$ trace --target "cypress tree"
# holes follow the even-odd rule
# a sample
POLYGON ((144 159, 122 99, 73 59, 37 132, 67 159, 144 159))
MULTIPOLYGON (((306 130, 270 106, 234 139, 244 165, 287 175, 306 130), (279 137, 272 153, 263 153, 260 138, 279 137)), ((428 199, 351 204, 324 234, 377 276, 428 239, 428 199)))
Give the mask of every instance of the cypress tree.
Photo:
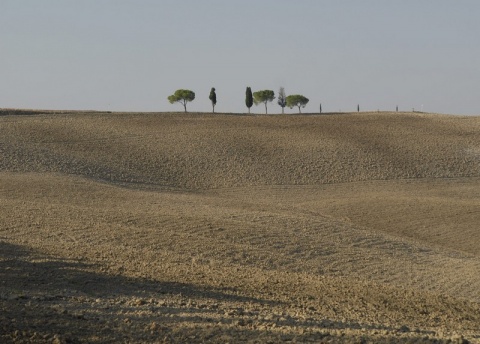
POLYGON ((214 109, 217 102, 215 90, 216 89, 212 87, 209 95, 209 98, 212 104, 213 109, 213 113, 215 112, 214 109))
POLYGON ((285 92, 284 87, 280 87, 279 92, 278 98, 277 102, 280 107, 281 105, 282 110, 282 114, 284 114, 284 109, 286 105, 286 96, 285 92))
POLYGON ((250 113, 250 109, 253 105, 253 95, 250 87, 247 87, 246 90, 246 95, 245 102, 248 109, 249 114, 250 113))

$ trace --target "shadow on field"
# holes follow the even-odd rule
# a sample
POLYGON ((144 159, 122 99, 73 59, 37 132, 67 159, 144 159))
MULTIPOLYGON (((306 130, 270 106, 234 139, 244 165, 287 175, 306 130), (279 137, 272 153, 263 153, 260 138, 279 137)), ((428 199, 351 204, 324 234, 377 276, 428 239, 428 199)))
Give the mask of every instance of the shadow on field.
MULTIPOLYGON (((283 305, 278 302, 235 295, 223 290, 189 284, 156 281, 107 275, 91 271, 94 266, 44 255, 18 245, 0 242, 0 343, 84 343, 151 342, 180 343, 187 342, 241 342, 254 340, 258 342, 304 341, 348 343, 371 341, 367 334, 349 334, 349 330, 363 328, 358 324, 337 322, 326 320, 306 320, 289 317, 281 319, 262 315, 258 310, 283 305), (329 333, 330 329, 345 330, 340 336, 338 332, 329 333)), ((374 342, 403 343, 443 343, 438 340, 429 341, 419 333, 417 337, 389 339, 375 338, 374 342)), ((368 329, 396 330, 379 326, 368 329)))
MULTIPOLYGON (((98 337, 99 342, 123 340, 122 332, 130 333, 131 321, 146 325, 154 320, 165 323, 186 321, 188 317, 174 315, 192 312, 199 313, 216 313, 219 302, 230 302, 269 305, 273 302, 234 295, 213 289, 199 287, 189 284, 170 282, 161 282, 101 274, 91 271, 92 265, 42 255, 18 245, 0 242, 0 343, 10 339, 14 342, 33 342, 51 339, 55 335, 65 336, 70 342, 96 341, 94 337, 98 337), (207 303, 204 309, 191 309, 193 300, 204 299, 207 303), (167 301, 173 297, 174 302, 167 301), (111 327, 112 322, 118 324, 111 327)), ((136 336, 126 336, 133 340, 136 336)))
POLYGON ((224 292, 188 284, 172 282, 160 282, 146 279, 130 278, 119 275, 109 275, 92 272, 93 265, 69 260, 60 259, 36 253, 21 246, 0 242, 0 273, 3 293, 7 292, 19 295, 27 295, 31 296, 56 294, 68 292, 68 296, 79 295, 87 297, 144 297, 148 295, 177 294, 186 297, 199 297, 216 300, 226 300, 238 302, 249 302, 274 303, 269 301, 228 294, 224 292))

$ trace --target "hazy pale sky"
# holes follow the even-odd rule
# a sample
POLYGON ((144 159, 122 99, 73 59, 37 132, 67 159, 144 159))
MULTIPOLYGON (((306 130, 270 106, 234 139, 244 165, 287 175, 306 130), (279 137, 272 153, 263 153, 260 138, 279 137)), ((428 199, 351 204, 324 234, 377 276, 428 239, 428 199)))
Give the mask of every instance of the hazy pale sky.
MULTIPOLYGON (((183 111, 182 105, 169 103, 167 97, 179 88, 192 89, 197 98, 187 106, 189 111, 210 111, 209 91, 212 86, 217 90, 217 112, 245 112, 245 90, 248 85, 254 90, 272 89, 277 94, 279 87, 284 86, 287 94, 302 94, 311 100, 303 112, 318 112, 320 102, 324 111, 354 111, 359 103, 361 110, 394 110, 397 104, 399 109, 462 114, 480 114, 480 1, 474 0, 152 0, 0 0, 0 107, 56 109, 86 109, 124 111, 183 111)), ((269 112, 281 112, 275 100, 269 107, 269 112)), ((252 112, 264 113, 264 106, 253 106, 252 112)))

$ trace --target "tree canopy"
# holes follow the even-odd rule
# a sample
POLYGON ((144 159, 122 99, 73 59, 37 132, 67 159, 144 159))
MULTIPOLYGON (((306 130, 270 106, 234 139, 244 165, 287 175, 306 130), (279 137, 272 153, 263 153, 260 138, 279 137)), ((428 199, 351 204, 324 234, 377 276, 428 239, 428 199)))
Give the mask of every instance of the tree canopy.
POLYGON ((286 103, 289 108, 293 108, 294 106, 299 108, 299 113, 301 113, 301 109, 302 107, 304 108, 309 101, 310 100, 302 95, 290 95, 286 97, 286 103))
POLYGON ((253 97, 252 92, 250 87, 247 87, 246 90, 246 95, 245 102, 248 109, 249 114, 250 112, 250 108, 252 107, 253 103, 253 97))
POLYGON ((267 103, 273 101, 273 99, 275 99, 274 91, 270 90, 263 90, 255 92, 254 91, 253 96, 255 105, 262 103, 266 104, 265 105, 266 115, 267 113, 267 103))
POLYGON ((215 90, 216 89, 212 87, 209 95, 209 98, 212 104, 213 110, 214 113, 215 111, 215 106, 217 102, 215 90))
POLYGON ((182 104, 184 107, 185 112, 187 112, 186 104, 189 102, 193 101, 195 98, 195 94, 192 90, 178 89, 180 90, 176 90, 174 94, 169 96, 168 99, 171 104, 173 104, 177 102, 182 104))

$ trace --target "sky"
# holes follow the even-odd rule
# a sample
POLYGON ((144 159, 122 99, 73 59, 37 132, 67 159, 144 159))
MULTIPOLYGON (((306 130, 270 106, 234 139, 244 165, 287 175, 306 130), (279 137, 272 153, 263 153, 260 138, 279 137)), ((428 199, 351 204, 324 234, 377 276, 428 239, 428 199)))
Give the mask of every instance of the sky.
MULTIPOLYGON (((217 101, 216 112, 246 113, 245 91, 248 85, 253 92, 267 89, 277 91, 283 86, 287 94, 302 94, 310 100, 303 112, 318 112, 321 103, 323 112, 356 111, 359 104, 361 111, 383 110, 418 111, 471 115, 480 115, 480 0, 165 0, 0 0, 0 108, 69 109, 123 111, 183 111, 182 104, 169 104, 167 97, 179 89, 188 89, 196 92, 196 99, 187 105, 189 111, 211 111, 211 104, 208 98, 211 87, 216 87, 217 101)), ((280 113, 281 109, 275 100, 268 105, 269 113, 280 113)), ((263 113, 266 109, 262 105, 252 108, 252 113, 263 113)), ((298 109, 286 109, 286 113, 296 113, 298 109)))

